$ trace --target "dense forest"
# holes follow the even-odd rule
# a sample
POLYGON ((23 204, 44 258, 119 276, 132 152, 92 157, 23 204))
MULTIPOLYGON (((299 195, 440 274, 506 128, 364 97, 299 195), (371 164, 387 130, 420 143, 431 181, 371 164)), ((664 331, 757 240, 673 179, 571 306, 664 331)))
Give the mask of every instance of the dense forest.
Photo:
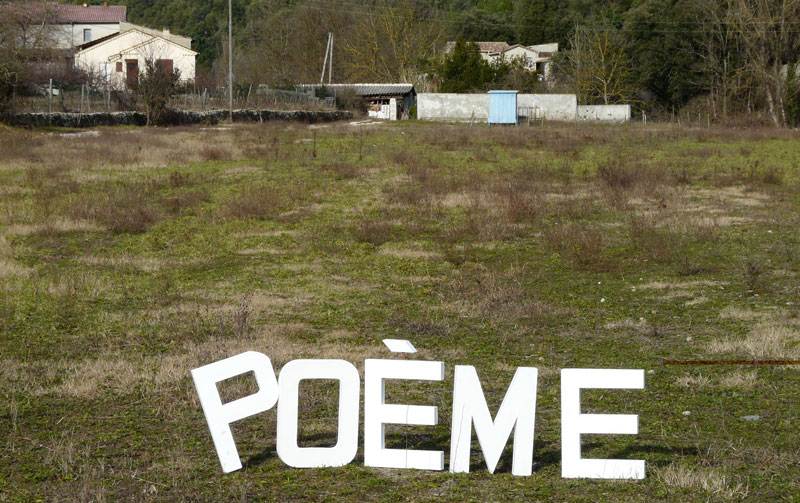
MULTIPOLYGON (((599 14, 621 22, 623 14, 631 8, 632 0, 613 1, 597 0, 435 0, 430 2, 418 2, 414 7, 416 14, 425 13, 419 20, 435 25, 437 29, 451 38, 461 35, 468 40, 494 40, 526 44, 554 41, 564 43, 575 23, 599 14)), ((227 0, 113 0, 108 3, 128 6, 128 21, 152 27, 168 27, 177 33, 193 37, 195 41, 195 49, 200 52, 199 63, 209 67, 218 55, 227 25, 227 0)), ((238 30, 263 20, 250 15, 265 10, 275 12, 295 9, 318 12, 320 17, 340 17, 355 16, 373 9, 405 9, 410 2, 364 2, 356 0, 233 0, 233 13, 234 23, 238 30)), ((90 0, 89 4, 102 4, 104 0, 90 0)), ((82 0, 75 0, 71 3, 82 4, 82 0)))
MULTIPOLYGON (((683 108, 716 119, 757 116, 781 126, 800 122, 800 97, 796 66, 800 52, 800 0, 431 0, 233 0, 234 44, 234 69, 237 85, 265 84, 276 87, 318 81, 326 49, 328 32, 334 36, 333 81, 412 82, 422 91, 449 89, 478 92, 501 85, 524 90, 577 93, 583 103, 631 103, 647 113, 668 114, 683 108), (544 90, 512 64, 492 66, 480 59, 470 41, 500 41, 530 45, 557 41, 561 47, 553 61, 556 79, 544 90), (443 53, 446 41, 462 39, 461 54, 443 53)), ((227 57, 227 0, 111 0, 128 6, 128 21, 156 28, 165 28, 192 37, 199 56, 198 78, 205 85, 223 84, 227 57)))

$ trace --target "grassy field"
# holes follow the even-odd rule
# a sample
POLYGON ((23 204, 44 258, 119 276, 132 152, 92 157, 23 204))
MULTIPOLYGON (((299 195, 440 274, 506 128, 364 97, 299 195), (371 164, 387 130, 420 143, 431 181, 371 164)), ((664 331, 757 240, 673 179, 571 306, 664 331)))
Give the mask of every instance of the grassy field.
MULTIPOLYGON (((800 359, 800 132, 767 130, 685 129, 671 127, 547 125, 543 128, 494 128, 408 122, 371 126, 274 124, 212 128, 102 129, 81 134, 0 130, 0 501, 713 501, 718 500, 797 501, 800 482, 800 366, 658 366, 657 359, 800 359), (249 349, 268 354, 277 368, 297 358, 345 358, 363 371, 364 358, 393 358, 380 341, 386 337, 409 339, 421 352, 415 357, 446 362, 445 383, 393 383, 387 393, 394 402, 438 405, 441 423, 436 427, 390 428, 386 446, 449 451, 453 366, 475 365, 493 412, 499 405, 517 366, 537 366, 540 372, 533 477, 512 477, 510 442, 495 474, 488 474, 476 441, 470 474, 365 468, 361 447, 355 461, 345 468, 300 470, 287 467, 275 455, 275 409, 233 425, 244 470, 223 475, 188 371, 249 349), (559 373, 561 368, 626 368, 647 370, 644 391, 584 391, 584 412, 639 414, 640 434, 583 436, 583 456, 646 459, 647 477, 640 482, 561 479, 559 373)), ((301 385, 301 445, 331 446, 336 440, 337 391, 329 382, 301 385)), ((253 384, 245 378, 222 383, 227 400, 253 392, 253 384)))

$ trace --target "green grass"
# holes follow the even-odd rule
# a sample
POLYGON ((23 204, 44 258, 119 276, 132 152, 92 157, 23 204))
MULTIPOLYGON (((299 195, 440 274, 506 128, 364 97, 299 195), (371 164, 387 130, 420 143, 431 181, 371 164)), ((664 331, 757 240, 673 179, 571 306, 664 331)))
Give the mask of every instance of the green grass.
MULTIPOLYGON (((512 129, 411 122, 360 129, 340 123, 316 129, 286 123, 223 129, 100 130, 98 136, 76 138, 10 129, 0 130, 0 379, 0 501, 233 501, 565 501, 703 501, 714 500, 791 501, 800 482, 798 367, 657 366, 657 359, 800 359, 800 153, 795 132, 557 125, 512 129), (420 351, 419 358, 445 361, 444 383, 391 383, 390 399, 440 407, 438 427, 388 428, 387 446, 449 451, 453 365, 475 365, 492 411, 497 409, 517 365, 540 368, 533 477, 512 477, 510 442, 495 474, 488 474, 475 441, 470 475, 364 468, 362 447, 353 463, 340 469, 300 470, 284 466, 275 453, 275 410, 235 423, 233 430, 245 469, 223 475, 188 371, 249 349, 267 353, 277 369, 296 358, 344 358, 363 370, 364 358, 391 358, 381 338, 409 338, 420 351), (583 456, 646 459, 648 476, 642 481, 565 480, 560 478, 560 368, 631 368, 647 370, 644 391, 586 391, 583 411, 639 414, 640 434, 584 436, 583 456)), ((300 435, 303 446, 335 444, 336 394, 325 382, 302 387, 300 435)), ((225 386, 229 400, 252 391, 246 379, 225 386)))

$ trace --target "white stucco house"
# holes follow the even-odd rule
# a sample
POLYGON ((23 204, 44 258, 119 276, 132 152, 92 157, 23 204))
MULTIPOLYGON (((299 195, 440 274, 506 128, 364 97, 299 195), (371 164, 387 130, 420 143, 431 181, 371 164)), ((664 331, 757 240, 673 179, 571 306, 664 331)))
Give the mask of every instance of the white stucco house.
POLYGON ((140 70, 145 68, 145 62, 151 59, 166 71, 176 70, 180 72, 180 80, 184 82, 193 81, 195 77, 195 61, 198 53, 191 50, 191 38, 174 35, 167 30, 160 31, 121 22, 121 31, 98 40, 79 46, 74 58, 76 67, 98 76, 109 85, 116 87, 131 86, 137 81, 140 70))

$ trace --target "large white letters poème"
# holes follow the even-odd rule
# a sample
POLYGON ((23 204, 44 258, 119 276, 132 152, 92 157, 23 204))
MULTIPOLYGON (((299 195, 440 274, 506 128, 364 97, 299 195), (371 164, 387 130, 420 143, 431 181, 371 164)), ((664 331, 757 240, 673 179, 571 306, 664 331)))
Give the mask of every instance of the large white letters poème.
POLYGON ((580 434, 638 434, 638 415, 584 414, 580 414, 580 389, 644 389, 644 370, 610 369, 561 369, 562 448, 562 478, 641 479, 645 477, 645 464, 643 460, 581 459, 580 434))
POLYGON ((297 468, 344 466, 351 462, 357 453, 359 421, 360 379, 357 369, 350 363, 343 360, 296 360, 288 363, 282 368, 279 378, 280 396, 277 417, 277 453, 281 460, 288 465, 297 468), (299 382, 304 379, 331 379, 339 381, 339 409, 337 445, 327 448, 310 447, 301 449, 297 444, 299 391, 299 382))
POLYGON ((532 464, 538 369, 528 367, 521 367, 516 370, 515 374, 494 421, 491 417, 475 368, 471 366, 455 366, 450 457, 450 472, 469 472, 471 435, 473 423, 483 452, 489 473, 493 473, 513 428, 514 436, 512 470, 512 475, 529 476, 532 472, 532 464))
POLYGON ((418 425, 436 425, 438 421, 438 408, 431 406, 425 406, 390 404, 385 404, 385 385, 387 379, 400 379, 438 381, 444 380, 444 362, 366 359, 365 364, 365 389, 364 462, 366 466, 390 468, 411 468, 433 470, 444 470, 444 451, 431 451, 392 449, 385 449, 385 424, 418 425))
POLYGON ((234 440, 230 428, 231 423, 267 410, 274 406, 278 399, 278 385, 270 359, 263 353, 250 351, 192 370, 191 372, 197 391, 223 471, 226 473, 237 470, 242 467, 234 440), (217 387, 217 382, 253 371, 259 388, 258 392, 223 405, 217 387))
MULTIPOLYGON (((290 467, 304 468, 346 465, 354 459, 358 446, 360 381, 357 369, 345 360, 296 360, 285 364, 277 380, 270 360, 265 354, 250 351, 195 369, 191 372, 222 468, 225 473, 237 470, 242 467, 230 427, 231 423, 268 410, 277 403, 277 455, 290 467), (333 447, 298 447, 297 439, 299 385, 303 379, 339 380, 338 440, 333 447), (216 383, 253 371, 259 390, 254 394, 223 404, 216 383)), ((455 366, 450 458, 450 472, 468 472, 472 431, 474 426, 489 472, 493 473, 512 430, 514 434, 512 475, 526 476, 532 474, 532 463, 538 371, 532 367, 518 367, 494 420, 488 408, 476 370, 471 366, 455 366)), ((562 437, 562 477, 640 479, 645 477, 644 460, 581 459, 580 434, 636 434, 638 430, 638 415, 580 414, 580 390, 593 388, 614 389, 644 389, 644 371, 613 369, 563 369, 561 375, 562 437)), ((364 461, 366 466, 444 470, 444 452, 385 448, 385 428, 387 424, 410 425, 437 425, 438 409, 434 406, 386 404, 386 380, 442 381, 444 377, 444 362, 366 359, 365 363, 364 406, 364 461)))

